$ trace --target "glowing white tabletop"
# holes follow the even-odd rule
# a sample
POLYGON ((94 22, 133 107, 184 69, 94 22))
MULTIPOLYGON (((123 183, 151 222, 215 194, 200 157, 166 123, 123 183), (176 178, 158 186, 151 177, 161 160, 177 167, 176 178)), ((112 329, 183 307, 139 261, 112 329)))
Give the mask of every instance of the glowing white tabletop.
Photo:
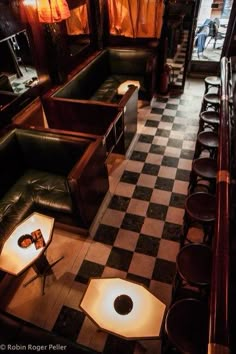
POLYGON ((50 242, 52 237, 52 233, 54 225, 54 218, 41 214, 35 212, 23 221, 14 229, 9 237, 4 244, 2 251, 0 255, 0 269, 6 272, 14 275, 18 275, 37 260, 44 252, 50 242), (36 249, 33 243, 27 248, 21 248, 18 244, 18 240, 22 235, 27 234, 31 234, 31 232, 40 228, 42 234, 45 241, 45 246, 39 249, 36 249))
POLYGON ((83 311, 102 329, 113 334, 120 336, 126 339, 141 339, 159 337, 160 335, 166 305, 158 299, 143 286, 130 281, 125 280, 118 278, 91 278, 86 291, 81 301, 80 306, 83 311))

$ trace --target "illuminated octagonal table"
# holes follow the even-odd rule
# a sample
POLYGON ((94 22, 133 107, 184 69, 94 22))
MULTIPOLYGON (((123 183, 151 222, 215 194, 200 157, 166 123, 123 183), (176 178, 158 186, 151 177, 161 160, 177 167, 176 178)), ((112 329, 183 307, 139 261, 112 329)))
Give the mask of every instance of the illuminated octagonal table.
POLYGON ((140 339, 160 337, 161 329, 166 306, 143 286, 130 281, 125 280, 118 278, 91 278, 86 291, 81 301, 80 306, 83 311, 103 330, 122 337, 126 339, 140 339))
POLYGON ((26 286, 38 277, 43 277, 42 286, 42 294, 44 294, 45 280, 47 275, 52 267, 61 260, 63 256, 58 259, 51 264, 50 265, 44 253, 51 242, 54 226, 54 218, 35 212, 27 218, 17 225, 9 237, 4 244, 0 256, 0 269, 10 274, 17 276, 31 266, 35 269, 36 275, 34 276, 23 285, 26 286), (31 232, 38 229, 40 229, 44 239, 45 243, 43 247, 36 249, 33 243, 27 248, 21 248, 18 244, 18 239, 25 234, 31 234, 31 232))

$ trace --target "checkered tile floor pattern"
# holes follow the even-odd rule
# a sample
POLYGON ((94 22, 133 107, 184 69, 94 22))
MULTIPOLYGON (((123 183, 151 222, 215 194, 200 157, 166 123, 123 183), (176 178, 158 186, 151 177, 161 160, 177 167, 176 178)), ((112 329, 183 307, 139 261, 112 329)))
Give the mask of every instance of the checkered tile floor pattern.
MULTIPOLYGON (((158 97, 153 99, 150 106, 146 108, 145 122, 136 144, 126 164, 111 200, 102 217, 89 249, 75 278, 75 282, 85 287, 90 277, 111 277, 115 276, 132 280, 145 285, 155 295, 168 306, 170 302, 172 282, 175 271, 175 261, 179 248, 179 234, 182 225, 184 212, 184 201, 187 193, 188 183, 198 127, 198 121, 202 95, 196 96, 187 93, 177 97, 158 97)), ((87 327, 86 316, 80 311, 63 306, 53 330, 81 343, 87 345, 84 336, 87 327)), ((143 353, 142 348, 134 341, 125 341, 114 336, 103 333, 103 343, 94 336, 92 346, 100 352, 115 354, 143 353)), ((157 341, 144 341, 148 353, 159 353, 161 343, 157 341)))

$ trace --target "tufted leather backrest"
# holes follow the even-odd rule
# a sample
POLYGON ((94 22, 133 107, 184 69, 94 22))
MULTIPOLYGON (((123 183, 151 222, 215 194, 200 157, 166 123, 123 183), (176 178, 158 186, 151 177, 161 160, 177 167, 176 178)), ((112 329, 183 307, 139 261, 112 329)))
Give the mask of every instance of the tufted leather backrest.
POLYGON ((89 99, 92 95, 98 88, 103 82, 109 74, 108 52, 104 51, 97 56, 94 60, 87 65, 71 80, 59 90, 54 95, 54 97, 59 97, 76 99, 89 99))
POLYGON ((69 139, 62 138, 64 137, 60 135, 47 133, 47 134, 37 131, 33 131, 21 129, 16 129, 16 135, 19 146, 24 160, 24 164, 29 168, 46 171, 50 171, 50 173, 54 173, 65 176, 68 174, 75 164, 83 155, 90 143, 90 140, 74 138, 69 139))

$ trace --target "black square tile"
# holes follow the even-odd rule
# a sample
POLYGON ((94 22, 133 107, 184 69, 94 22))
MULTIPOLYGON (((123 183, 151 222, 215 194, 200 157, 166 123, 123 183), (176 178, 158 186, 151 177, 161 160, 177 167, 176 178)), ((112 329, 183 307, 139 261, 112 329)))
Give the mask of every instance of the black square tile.
POLYGON ((167 260, 166 260, 158 258, 157 257, 153 273, 152 279, 162 282, 170 284, 172 284, 176 270, 176 264, 167 260))
POLYGON ((110 254, 107 262, 107 266, 124 271, 128 271, 133 255, 133 252, 123 249, 117 247, 113 247, 110 254))
POLYGON ((133 184, 137 184, 137 182, 139 178, 140 174, 135 172, 129 171, 127 171, 125 170, 122 175, 120 181, 123 182, 133 184))
POLYGON ((192 150, 182 149, 181 152, 180 157, 185 159, 189 159, 192 160, 194 155, 194 151, 192 150))
POLYGON ((122 196, 116 195, 114 195, 111 200, 109 204, 109 208, 121 211, 126 211, 129 204, 130 198, 122 196))
POLYGON ((165 220, 168 208, 167 206, 159 204, 154 203, 150 203, 147 212, 147 216, 151 218, 159 219, 160 220, 165 220))
POLYGON ((181 169, 177 169, 176 175, 175 179, 185 181, 189 182, 187 181, 189 181, 190 171, 185 170, 181 169))
POLYGON ((145 143, 149 143, 151 144, 153 140, 154 136, 152 135, 144 134, 140 134, 138 141, 141 142, 145 143))
POLYGON ((156 136, 167 137, 168 138, 170 134, 170 130, 162 129, 157 129, 156 136))
POLYGON ((159 121, 151 120, 152 119, 147 119, 145 123, 145 126, 148 127, 153 127, 157 128, 159 124, 159 121))
POLYGON ((174 193, 172 193, 171 196, 170 202, 170 206, 181 208, 184 208, 185 200, 186 200, 186 196, 182 194, 174 193))
POLYGON ((182 226, 180 225, 175 224, 171 223, 165 222, 163 231, 162 236, 162 238, 169 240, 178 242, 180 241, 180 237, 182 230, 182 226))
POLYGON ((172 130, 177 131, 179 131, 184 132, 186 128, 187 127, 183 124, 174 123, 172 127, 172 130))
POLYGON ((166 107, 167 109, 176 110, 178 109, 178 105, 177 104, 173 104, 167 103, 166 107))
POLYGON ((136 199, 144 200, 145 201, 149 201, 151 197, 152 193, 153 190, 151 188, 142 186, 136 186, 132 197, 136 199))
POLYGON ((182 148, 183 141, 179 139, 169 138, 167 145, 173 147, 178 148, 182 148))
POLYGON ((105 354, 129 354, 133 354, 135 349, 135 342, 133 341, 128 341, 124 339, 109 334, 104 348, 102 353, 105 354))
POLYGON ((149 150, 150 153, 163 155, 165 151, 165 148, 167 147, 164 146, 152 144, 150 148, 150 152, 149 150))
POLYGON ((98 228, 94 237, 94 240, 98 242, 104 243, 109 245, 113 245, 114 243, 119 230, 119 228, 103 224, 99 224, 98 228))
POLYGON ((156 183, 155 184, 155 188, 157 189, 169 191, 172 191, 174 183, 174 180, 162 177, 157 177, 156 183))
POLYGON ((133 152, 130 157, 130 160, 132 160, 144 162, 146 160, 147 154, 146 152, 138 151, 133 151, 133 152))
POLYGON ((168 97, 158 96, 157 98, 156 96, 156 101, 154 102, 159 102, 164 103, 168 102, 168 97))
POLYGON ((84 284, 87 284, 90 278, 93 277, 101 277, 104 269, 104 266, 87 260, 84 260, 75 278, 75 280, 84 284))
POLYGON ((140 232, 141 229, 144 221, 144 217, 142 216, 126 213, 122 223, 121 228, 136 232, 140 232))
POLYGON ((161 121, 166 122, 173 123, 175 118, 174 116, 164 115, 163 115, 161 119, 161 121))
POLYGON ((150 283, 150 279, 145 278, 141 276, 136 275, 131 273, 127 273, 127 275, 126 279, 127 279, 134 282, 138 284, 142 284, 143 285, 147 288, 149 288, 150 283))
POLYGON ((151 113, 158 114, 162 115, 164 111, 164 109, 158 108, 152 108, 151 111, 151 113))
POLYGON ((54 325, 52 332, 56 334, 76 342, 76 340, 83 324, 85 318, 85 314, 82 312, 78 310, 73 309, 66 306, 63 306, 54 325))
POLYGON ((179 162, 179 159, 174 157, 164 156, 163 155, 162 164, 164 166, 173 167, 177 167, 179 162))
POLYGON ((158 249, 159 247, 160 241, 159 239, 152 236, 144 235, 145 234, 140 234, 136 247, 135 252, 144 254, 155 257, 157 256, 158 249))
POLYGON ((153 164, 149 163, 145 163, 142 170, 142 173, 152 175, 157 176, 157 175, 159 171, 160 166, 153 164))

